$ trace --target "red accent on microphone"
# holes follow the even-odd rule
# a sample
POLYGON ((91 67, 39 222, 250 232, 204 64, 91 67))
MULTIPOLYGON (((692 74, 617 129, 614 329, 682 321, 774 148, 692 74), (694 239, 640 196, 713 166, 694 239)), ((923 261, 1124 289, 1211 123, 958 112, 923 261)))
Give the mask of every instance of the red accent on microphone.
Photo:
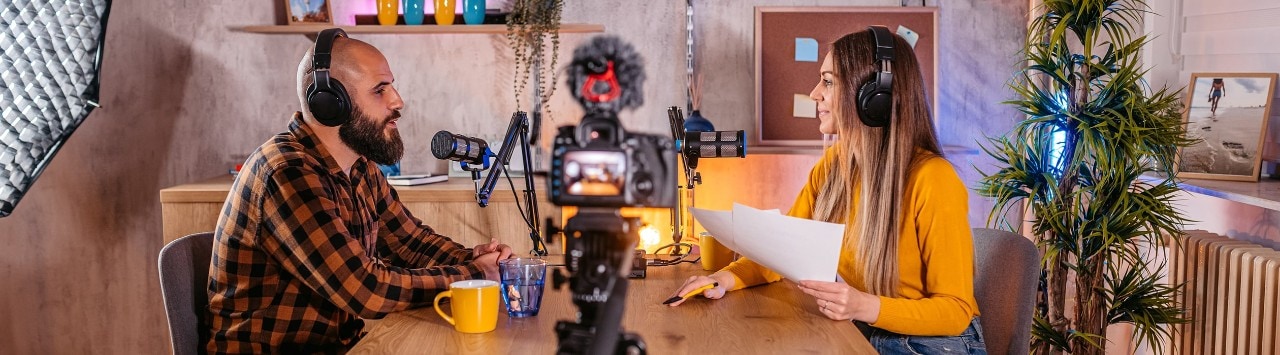
POLYGON ((622 94, 614 70, 614 61, 608 61, 606 71, 599 74, 588 74, 587 80, 583 84, 582 90, 584 98, 591 102, 598 103, 611 101, 617 98, 622 94), (607 83, 610 88, 608 92, 601 94, 595 93, 592 89, 598 81, 603 81, 607 83))

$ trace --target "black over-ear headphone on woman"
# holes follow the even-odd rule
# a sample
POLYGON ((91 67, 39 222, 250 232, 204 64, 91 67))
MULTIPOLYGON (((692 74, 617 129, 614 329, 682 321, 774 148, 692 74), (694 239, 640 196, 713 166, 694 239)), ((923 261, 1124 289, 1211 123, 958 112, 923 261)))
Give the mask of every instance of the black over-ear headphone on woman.
POLYGON ((871 80, 864 82, 860 87, 857 94, 857 109, 861 122, 870 127, 884 127, 889 125, 893 107, 892 91, 893 76, 891 70, 891 63, 894 58, 894 37, 885 26, 870 26, 869 29, 872 33, 875 41, 874 56, 876 63, 879 67, 871 80))
POLYGON ((331 62, 333 44, 338 37, 347 37, 346 32, 339 28, 332 28, 321 31, 317 36, 313 56, 313 82, 307 87, 306 96, 309 109, 318 122, 326 126, 333 127, 343 125, 351 119, 352 109, 350 98, 342 84, 337 79, 331 78, 329 69, 331 62))

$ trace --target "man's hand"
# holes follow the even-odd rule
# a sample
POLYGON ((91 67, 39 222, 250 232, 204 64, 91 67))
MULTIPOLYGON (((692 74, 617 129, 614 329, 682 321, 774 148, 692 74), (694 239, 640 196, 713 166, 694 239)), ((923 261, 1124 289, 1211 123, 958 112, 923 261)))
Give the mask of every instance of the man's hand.
POLYGON ((477 245, 477 246, 473 248, 473 256, 478 257, 484 254, 492 253, 496 252, 499 253, 497 260, 503 260, 509 258, 512 254, 512 248, 505 244, 499 244, 496 239, 491 238, 490 243, 477 245))
POLYGON ((500 281, 501 277, 498 264, 500 253, 496 252, 491 252, 486 254, 480 255, 473 259, 472 263, 480 267, 484 273, 484 279, 496 281, 500 281))

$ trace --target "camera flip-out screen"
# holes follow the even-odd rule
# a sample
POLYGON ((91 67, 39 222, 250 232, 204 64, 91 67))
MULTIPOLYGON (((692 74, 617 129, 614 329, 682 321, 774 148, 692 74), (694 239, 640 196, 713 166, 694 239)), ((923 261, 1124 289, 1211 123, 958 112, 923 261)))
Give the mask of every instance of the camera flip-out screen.
POLYGON ((563 159, 564 164, 562 180, 567 186, 565 193, 569 195, 586 196, 617 196, 622 195, 626 184, 627 161, 625 153, 621 151, 571 151, 565 153, 563 159))

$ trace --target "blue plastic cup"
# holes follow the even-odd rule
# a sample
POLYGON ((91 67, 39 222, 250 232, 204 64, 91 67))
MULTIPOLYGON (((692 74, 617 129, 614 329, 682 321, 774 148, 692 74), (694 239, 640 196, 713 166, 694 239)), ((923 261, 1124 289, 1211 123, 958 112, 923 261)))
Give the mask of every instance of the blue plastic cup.
POLYGON ((407 25, 420 25, 423 23, 425 15, 425 0, 404 0, 403 9, 404 20, 407 25))
POLYGON ((486 10, 486 0, 464 0, 463 5, 464 9, 463 13, 466 24, 471 25, 476 25, 483 24, 486 10))
POLYGON ((544 287, 546 271, 546 261, 541 259, 523 258, 512 258, 499 261, 503 303, 506 305, 509 317, 516 318, 535 316, 538 314, 544 287))

